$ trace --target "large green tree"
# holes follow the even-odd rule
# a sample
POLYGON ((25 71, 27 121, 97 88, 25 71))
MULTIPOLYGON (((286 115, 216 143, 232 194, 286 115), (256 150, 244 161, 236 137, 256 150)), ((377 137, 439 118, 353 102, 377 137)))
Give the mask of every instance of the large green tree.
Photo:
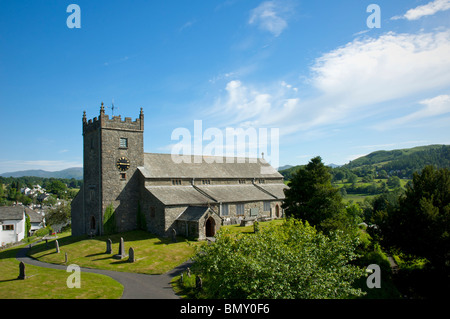
POLYGON ((217 233, 215 243, 208 245, 202 245, 194 258, 193 271, 203 279, 205 298, 250 299, 298 299, 345 298, 353 296, 359 296, 363 294, 361 290, 354 288, 354 282, 364 275, 365 271, 350 263, 355 257, 356 241, 349 236, 339 232, 326 236, 312 227, 308 223, 292 219, 288 219, 283 225, 264 227, 254 234, 233 234, 226 230, 222 229, 217 233))
POLYGON ((333 229, 339 226, 338 224, 342 224, 346 214, 339 189, 332 186, 331 181, 331 175, 328 168, 322 163, 321 157, 315 157, 305 166, 299 169, 293 176, 289 184, 289 188, 285 192, 286 197, 283 206, 286 211, 287 216, 308 221, 312 225, 317 227, 321 230, 329 230, 330 226, 333 229))
POLYGON ((399 199, 399 205, 398 209, 392 209, 387 211, 381 221, 380 225, 385 244, 397 247, 407 253, 427 258, 433 266, 441 270, 450 269, 450 173, 449 169, 436 169, 432 166, 428 166, 423 169, 421 173, 414 173, 412 183, 407 184, 405 195, 399 199))

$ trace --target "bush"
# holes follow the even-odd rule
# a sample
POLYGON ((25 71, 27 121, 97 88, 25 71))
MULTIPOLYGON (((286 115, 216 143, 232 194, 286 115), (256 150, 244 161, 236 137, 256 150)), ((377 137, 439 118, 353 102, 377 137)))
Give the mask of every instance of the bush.
POLYGON ((265 227, 253 234, 246 234, 234 235, 223 229, 218 232, 215 243, 201 246, 193 258, 194 262, 193 270, 203 278, 204 294, 207 298, 276 299, 274 298, 295 299, 346 298, 352 296, 359 296, 363 294, 361 290, 353 287, 353 282, 366 274, 364 270, 349 263, 357 257, 354 252, 357 242, 349 237, 337 232, 326 236, 319 232, 307 223, 292 219, 288 219, 283 225, 265 227))

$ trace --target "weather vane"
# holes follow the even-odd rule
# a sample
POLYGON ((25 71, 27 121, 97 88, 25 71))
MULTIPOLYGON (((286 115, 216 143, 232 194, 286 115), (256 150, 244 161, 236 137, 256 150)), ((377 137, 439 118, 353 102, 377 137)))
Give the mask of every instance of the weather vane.
POLYGON ((112 112, 112 116, 114 116, 114 109, 118 109, 118 107, 115 107, 114 104, 114 99, 112 99, 112 103, 111 107, 110 107, 112 112))

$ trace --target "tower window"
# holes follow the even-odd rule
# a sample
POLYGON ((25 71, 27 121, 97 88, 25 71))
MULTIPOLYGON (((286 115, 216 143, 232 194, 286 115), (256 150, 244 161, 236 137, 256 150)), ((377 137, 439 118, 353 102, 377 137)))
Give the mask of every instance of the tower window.
POLYGON ((120 179, 122 180, 126 180, 126 173, 120 173, 120 179))
POLYGON ((126 138, 120 138, 120 148, 128 148, 128 139, 126 138))

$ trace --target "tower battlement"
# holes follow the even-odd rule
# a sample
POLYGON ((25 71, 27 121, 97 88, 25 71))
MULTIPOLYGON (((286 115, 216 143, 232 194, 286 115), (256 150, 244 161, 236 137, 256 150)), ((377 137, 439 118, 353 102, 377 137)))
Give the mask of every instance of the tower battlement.
POLYGON ((120 115, 114 116, 110 119, 109 115, 105 114, 104 105, 102 101, 101 105, 99 117, 95 117, 92 119, 87 120, 86 115, 86 111, 84 111, 82 120, 83 122, 83 134, 90 132, 99 128, 106 129, 115 129, 137 131, 144 131, 144 117, 143 110, 141 107, 139 117, 132 121, 132 117, 125 117, 123 121, 120 115))

